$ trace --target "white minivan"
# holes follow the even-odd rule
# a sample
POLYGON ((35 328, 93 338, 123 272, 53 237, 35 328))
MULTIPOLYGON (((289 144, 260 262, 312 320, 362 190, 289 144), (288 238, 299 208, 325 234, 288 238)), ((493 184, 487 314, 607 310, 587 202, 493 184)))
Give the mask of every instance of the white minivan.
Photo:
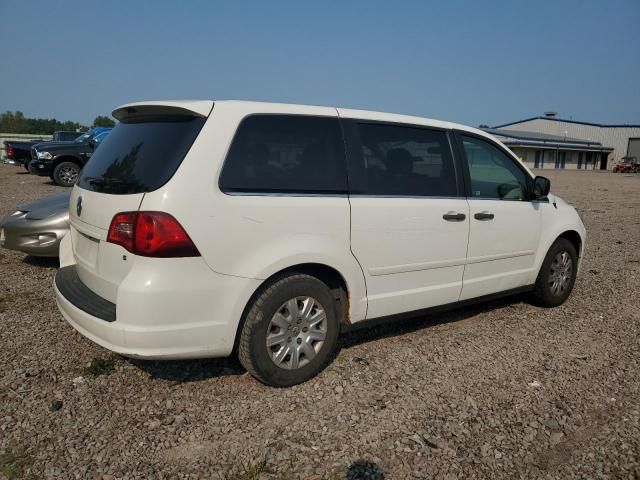
POLYGON ((227 356, 236 352, 245 368, 260 381, 273 386, 288 386, 310 379, 327 365, 336 347, 341 326, 378 318, 391 318, 528 290, 539 305, 558 306, 566 300, 574 285, 585 242, 585 229, 575 209, 549 192, 549 180, 533 175, 504 145, 483 131, 446 122, 393 114, 324 107, 235 101, 161 101, 126 104, 112 112, 119 122, 82 171, 70 199, 70 231, 60 246, 61 267, 54 278, 57 303, 64 317, 79 332, 105 348, 130 357, 162 359, 227 356))

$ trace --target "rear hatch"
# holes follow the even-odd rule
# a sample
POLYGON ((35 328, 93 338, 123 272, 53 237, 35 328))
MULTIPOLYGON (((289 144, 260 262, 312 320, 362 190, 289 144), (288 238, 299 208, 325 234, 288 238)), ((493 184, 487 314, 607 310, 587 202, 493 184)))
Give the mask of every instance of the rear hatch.
POLYGON ((126 105, 114 111, 114 115, 120 122, 99 146, 83 170, 70 198, 70 234, 79 277, 88 288, 115 304, 118 287, 134 264, 136 257, 121 246, 106 242, 109 226, 116 213, 137 211, 146 193, 162 187, 176 172, 197 137, 213 106, 213 102, 169 102, 126 105))

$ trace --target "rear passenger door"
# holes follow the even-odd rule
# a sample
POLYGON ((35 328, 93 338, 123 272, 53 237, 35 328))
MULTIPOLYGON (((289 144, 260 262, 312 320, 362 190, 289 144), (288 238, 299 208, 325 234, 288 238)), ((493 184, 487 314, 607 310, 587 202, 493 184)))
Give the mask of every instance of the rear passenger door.
POLYGON ((351 248, 362 267, 366 277, 368 305, 367 317, 372 318, 421 309, 457 301, 461 291, 469 228, 468 205, 462 193, 462 184, 456 170, 447 131, 412 125, 350 120, 343 120, 348 146, 349 197, 351 208, 351 248))

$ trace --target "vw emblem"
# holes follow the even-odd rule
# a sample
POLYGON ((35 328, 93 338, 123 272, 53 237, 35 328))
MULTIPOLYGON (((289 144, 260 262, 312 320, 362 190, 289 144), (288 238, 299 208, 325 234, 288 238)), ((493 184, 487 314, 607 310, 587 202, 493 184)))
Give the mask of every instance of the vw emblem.
POLYGON ((77 200, 76 208, 77 216, 80 216, 82 211, 82 196, 79 196, 77 200))

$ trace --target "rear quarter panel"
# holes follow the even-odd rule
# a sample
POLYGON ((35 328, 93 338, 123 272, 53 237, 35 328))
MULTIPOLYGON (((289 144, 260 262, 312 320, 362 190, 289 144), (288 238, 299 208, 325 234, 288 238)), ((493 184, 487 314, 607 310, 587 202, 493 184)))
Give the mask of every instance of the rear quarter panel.
POLYGON ((217 102, 201 133, 172 179, 163 187, 145 195, 140 209, 162 211, 172 214, 181 224, 192 239, 210 268, 221 274, 262 280, 286 268, 303 263, 317 263, 329 266, 340 272, 348 286, 350 298, 350 320, 357 321, 366 316, 366 291, 362 272, 350 249, 350 211, 348 197, 307 196, 227 195, 219 190, 217 180, 239 122, 247 115, 265 113, 306 114, 338 117, 334 108, 268 104, 251 104, 231 102, 217 102))

